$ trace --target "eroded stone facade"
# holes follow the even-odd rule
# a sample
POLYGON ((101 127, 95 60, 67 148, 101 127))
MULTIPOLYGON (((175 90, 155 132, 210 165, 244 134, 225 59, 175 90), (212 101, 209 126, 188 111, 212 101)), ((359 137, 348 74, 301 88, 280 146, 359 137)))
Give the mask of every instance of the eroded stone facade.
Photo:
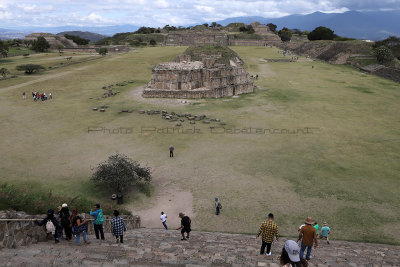
POLYGON ((151 80, 143 93, 144 97, 182 98, 217 98, 237 95, 245 93, 250 93, 254 91, 253 79, 249 74, 241 65, 241 60, 237 58, 230 61, 229 65, 225 64, 217 63, 217 59, 212 57, 204 57, 202 61, 192 61, 190 55, 181 55, 176 58, 175 62, 161 63, 153 68, 152 73, 151 80))

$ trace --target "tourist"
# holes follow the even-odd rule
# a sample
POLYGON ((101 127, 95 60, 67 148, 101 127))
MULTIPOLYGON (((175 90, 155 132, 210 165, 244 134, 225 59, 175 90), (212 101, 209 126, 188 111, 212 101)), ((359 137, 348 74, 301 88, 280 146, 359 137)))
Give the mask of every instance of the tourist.
POLYGON ((320 237, 321 239, 325 239, 327 240, 327 244, 330 244, 329 240, 330 228, 329 226, 328 228, 328 224, 329 223, 325 222, 323 224, 323 228, 322 226, 321 231, 320 237))
POLYGON ((305 260, 300 258, 299 254, 300 252, 298 244, 295 241, 291 240, 287 240, 284 245, 280 258, 280 265, 284 267, 307 267, 309 263, 305 260))
POLYGON ((262 245, 260 251, 260 255, 263 255, 265 251, 265 247, 267 247, 266 255, 271 257, 271 247, 274 239, 275 237, 277 242, 279 239, 278 227, 274 221, 274 216, 271 212, 268 216, 267 220, 263 222, 256 237, 257 239, 261 233, 262 237, 262 245))
POLYGON ((185 214, 181 212, 178 217, 181 218, 181 226, 176 230, 181 230, 182 239, 180 240, 186 240, 190 238, 191 226, 191 219, 187 216, 185 216, 185 214), (185 238, 185 233, 187 234, 185 238))
POLYGON ((163 212, 161 212, 161 215, 160 220, 161 220, 163 225, 166 230, 168 230, 167 224, 166 223, 167 215, 163 212))
POLYGON ((174 147, 171 145, 169 149, 170 153, 170 157, 174 157, 174 147))
POLYGON ((220 203, 218 198, 216 197, 215 196, 215 201, 216 215, 219 215, 220 213, 220 209, 221 211, 222 207, 221 203, 220 203))
POLYGON ((305 221, 305 226, 301 228, 299 235, 298 241, 301 240, 300 258, 303 258, 305 249, 307 249, 306 260, 310 260, 310 257, 312 249, 313 244, 315 241, 315 248, 319 247, 318 246, 318 241, 316 235, 316 231, 314 227, 313 226, 314 222, 312 218, 308 217, 305 221))
POLYGON ((96 237, 96 239, 100 239, 100 237, 101 235, 101 240, 105 240, 103 228, 104 218, 103 212, 101 208, 100 209, 100 204, 96 204, 95 206, 94 204, 94 211, 90 210, 90 215, 94 217, 94 229, 96 237), (99 235, 100 232, 100 236, 99 235))
POLYGON ((123 218, 119 216, 119 212, 118 210, 114 210, 114 213, 113 213, 115 217, 112 219, 111 226, 111 230, 112 234, 116 239, 116 243, 119 243, 117 242, 123 243, 123 234, 125 230, 126 232, 126 227, 123 218))
POLYGON ((316 236, 318 237, 319 230, 319 226, 316 220, 314 224, 315 225, 313 225, 316 230, 316 236))
POLYGON ((80 236, 82 233, 83 239, 85 244, 90 244, 90 241, 87 240, 87 225, 88 221, 82 219, 79 215, 77 208, 74 208, 71 215, 70 222, 73 230, 72 231, 75 236, 76 245, 80 243, 80 236))
POLYGON ((60 222, 63 229, 65 233, 66 239, 68 241, 70 241, 72 238, 72 230, 70 221, 71 213, 69 210, 68 206, 65 202, 61 207, 61 211, 59 213, 60 222))
POLYGON ((52 99, 52 93, 50 91, 49 95, 49 99, 52 99))
POLYGON ((26 98, 26 93, 24 91, 22 94, 23 99, 25 100, 26 98))
POLYGON ((47 233, 51 233, 54 237, 55 241, 55 243, 59 243, 59 240, 62 235, 62 229, 54 215, 54 211, 53 209, 49 209, 47 213, 47 217, 45 218, 40 222, 37 220, 33 221, 36 222, 34 223, 40 226, 45 225, 46 227, 46 231, 47 233))

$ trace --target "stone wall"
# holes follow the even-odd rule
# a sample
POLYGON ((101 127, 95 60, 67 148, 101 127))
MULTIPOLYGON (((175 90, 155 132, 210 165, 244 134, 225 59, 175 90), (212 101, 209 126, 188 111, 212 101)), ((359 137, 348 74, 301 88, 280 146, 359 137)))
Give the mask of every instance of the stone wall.
MULTIPOLYGON (((47 241, 48 237, 45 230, 45 226, 40 227, 35 224, 34 221, 36 219, 40 220, 46 217, 46 215, 28 215, 24 212, 6 211, 0 211, 0 248, 14 248, 21 246, 47 241)), ((140 228, 140 216, 127 216, 123 215, 127 230, 140 228)), ((104 229, 105 232, 111 232, 111 220, 113 218, 109 216, 105 216, 104 229)), ((90 220, 88 224, 88 232, 90 235, 93 231, 93 221, 91 216, 87 214, 81 214, 82 217, 90 220)))
POLYGON ((47 33, 34 33, 27 35, 24 39, 24 40, 31 41, 37 40, 37 38, 41 36, 44 37, 49 44, 51 49, 56 49, 58 44, 62 45, 66 48, 77 48, 78 46, 76 43, 71 40, 68 39, 63 36, 58 36, 53 34, 47 33))
POLYGON ((185 46, 208 45, 228 45, 228 40, 226 32, 205 32, 207 33, 199 32, 193 32, 195 33, 187 32, 181 33, 171 33, 166 36, 164 40, 164 45, 171 46, 185 46))

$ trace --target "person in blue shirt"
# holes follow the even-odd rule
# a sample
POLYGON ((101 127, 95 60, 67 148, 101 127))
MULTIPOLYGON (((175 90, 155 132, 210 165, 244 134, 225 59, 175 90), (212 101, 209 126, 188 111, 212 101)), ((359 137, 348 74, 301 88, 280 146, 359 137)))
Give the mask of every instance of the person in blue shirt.
POLYGON ((327 244, 330 244, 329 240, 330 228, 329 226, 328 228, 328 224, 329 223, 325 222, 324 221, 323 226, 321 229, 320 239, 325 239, 327 240, 327 244))
POLYGON ((101 240, 105 240, 103 227, 104 219, 103 212, 101 208, 100 209, 100 204, 95 204, 94 207, 94 211, 90 210, 90 215, 94 217, 94 229, 96 237, 96 239, 100 239, 100 237, 101 235, 101 240), (100 232, 100 236, 99 235, 100 232))

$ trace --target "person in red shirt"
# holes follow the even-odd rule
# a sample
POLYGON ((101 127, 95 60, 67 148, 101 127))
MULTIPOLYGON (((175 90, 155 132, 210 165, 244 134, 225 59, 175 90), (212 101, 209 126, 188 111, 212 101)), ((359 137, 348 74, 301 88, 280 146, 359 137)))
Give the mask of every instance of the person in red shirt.
POLYGON ((304 258, 304 253, 305 249, 307 249, 306 260, 310 260, 312 248, 312 247, 315 242, 315 248, 319 247, 318 246, 318 242, 316 234, 316 230, 313 225, 314 224, 314 220, 310 217, 308 217, 305 221, 305 226, 302 227, 299 233, 299 236, 298 241, 302 240, 301 241, 300 258, 304 258))

